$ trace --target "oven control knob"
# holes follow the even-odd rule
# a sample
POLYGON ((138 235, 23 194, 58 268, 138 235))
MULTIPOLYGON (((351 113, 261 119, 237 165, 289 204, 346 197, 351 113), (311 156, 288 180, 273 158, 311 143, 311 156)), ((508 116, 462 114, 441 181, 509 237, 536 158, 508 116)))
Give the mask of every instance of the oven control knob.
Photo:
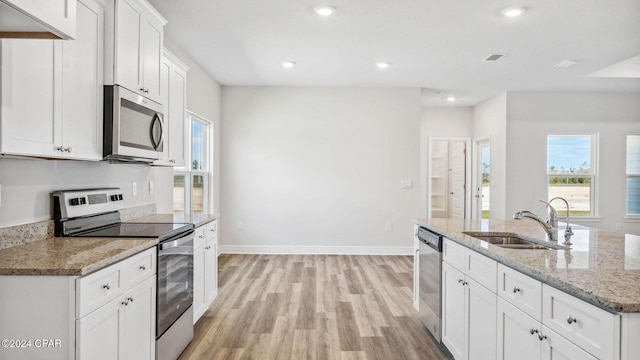
POLYGON ((79 205, 79 198, 73 198, 69 200, 69 202, 71 206, 75 206, 79 205))
POLYGON ((122 194, 118 194, 118 200, 123 200, 123 195, 122 194))
POLYGON ((86 203, 86 198, 84 197, 79 197, 81 198, 78 198, 80 206, 81 205, 87 204, 86 203))
POLYGON ((110 198, 111 201, 116 201, 118 200, 118 196, 116 195, 111 195, 110 198))

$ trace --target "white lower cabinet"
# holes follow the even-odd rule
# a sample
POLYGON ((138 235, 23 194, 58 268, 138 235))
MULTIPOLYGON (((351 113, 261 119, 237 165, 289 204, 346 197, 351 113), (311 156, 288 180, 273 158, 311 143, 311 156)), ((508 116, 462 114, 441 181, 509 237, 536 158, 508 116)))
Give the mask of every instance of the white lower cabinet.
POLYGON ((193 321, 195 324, 206 311, 217 295, 217 222, 215 220, 207 224, 196 228, 196 240, 194 243, 194 299, 193 301, 194 315, 193 321))
POLYGON ((412 299, 414 307, 418 312, 419 310, 419 247, 418 232, 419 226, 414 224, 414 234, 413 238, 414 244, 414 257, 413 261, 414 270, 413 268, 414 273, 413 280, 413 299, 412 299))
POLYGON ((152 276, 135 287, 86 316, 76 321, 76 327, 77 335, 76 339, 77 353, 76 359, 106 360, 117 359, 153 359, 155 355, 155 309, 156 277, 152 276))
MULTIPOLYGON (((447 255, 443 263, 442 272, 443 295, 442 299, 443 313, 442 342, 457 360, 492 359, 496 358, 496 302, 495 285, 492 291, 474 279, 479 279, 484 283, 495 283, 497 265, 494 261, 461 246, 450 243, 450 240, 445 239, 445 243, 449 242, 447 249, 447 255), (457 259, 465 259, 462 263, 463 269, 457 268, 445 260, 450 257, 457 259), (470 265, 478 263, 484 264, 479 267, 470 265)), ((461 264, 454 260, 454 264, 461 264)))
POLYGON ((498 353, 496 359, 539 360, 545 359, 554 360, 560 359, 573 360, 593 360, 598 359, 561 336, 501 298, 498 298, 498 353))

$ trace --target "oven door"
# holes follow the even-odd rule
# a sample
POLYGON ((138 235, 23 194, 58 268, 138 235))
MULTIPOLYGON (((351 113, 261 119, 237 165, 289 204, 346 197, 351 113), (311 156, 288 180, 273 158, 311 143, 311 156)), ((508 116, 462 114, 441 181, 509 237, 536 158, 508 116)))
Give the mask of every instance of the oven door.
POLYGON ((156 336, 159 337, 192 305, 193 299, 193 257, 194 253, 193 246, 194 232, 190 232, 188 235, 184 235, 178 238, 168 240, 158 244, 158 256, 157 261, 158 265, 157 308, 157 331, 156 336))

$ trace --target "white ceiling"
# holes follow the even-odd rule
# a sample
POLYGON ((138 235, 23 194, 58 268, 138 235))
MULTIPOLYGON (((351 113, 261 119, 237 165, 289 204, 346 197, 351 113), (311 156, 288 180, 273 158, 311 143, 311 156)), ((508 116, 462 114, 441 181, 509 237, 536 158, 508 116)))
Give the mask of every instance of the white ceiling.
POLYGON ((423 88, 423 105, 436 106, 443 105, 470 106, 504 91, 605 91, 640 92, 640 77, 608 77, 587 75, 640 55, 640 0, 340 0, 148 0, 169 21, 164 34, 174 40, 222 85, 281 86, 374 86, 423 88), (516 20, 502 16, 500 11, 509 6, 523 6, 528 10, 516 20), (324 18, 312 11, 318 4, 330 4, 338 9, 334 15, 324 18), (552 67, 563 60, 580 60, 578 64, 568 68, 552 67), (481 61, 490 54, 507 54, 501 60, 491 63, 481 61), (389 68, 380 71, 374 64, 379 61, 390 62, 389 68), (297 63, 292 69, 284 69, 280 63, 289 60, 297 63), (457 97, 456 103, 448 103, 445 98, 450 95, 457 97))

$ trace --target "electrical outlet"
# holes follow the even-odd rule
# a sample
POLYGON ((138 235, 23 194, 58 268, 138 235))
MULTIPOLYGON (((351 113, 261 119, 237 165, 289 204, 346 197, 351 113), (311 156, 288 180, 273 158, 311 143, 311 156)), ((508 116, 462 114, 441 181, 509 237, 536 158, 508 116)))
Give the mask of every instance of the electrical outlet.
POLYGON ((616 223, 615 226, 615 231, 619 231, 618 232, 622 230, 622 224, 620 223, 616 223))
POLYGON ((238 224, 238 230, 242 231, 245 228, 244 223, 243 221, 239 221, 238 224))
POLYGON ((137 182, 134 181, 132 184, 132 196, 137 196, 137 182))
POLYGON ((153 181, 149 181, 149 194, 153 194, 154 190, 154 183, 153 181))
POLYGON ((393 231, 393 224, 391 223, 386 223, 385 227, 385 231, 389 232, 393 231))

